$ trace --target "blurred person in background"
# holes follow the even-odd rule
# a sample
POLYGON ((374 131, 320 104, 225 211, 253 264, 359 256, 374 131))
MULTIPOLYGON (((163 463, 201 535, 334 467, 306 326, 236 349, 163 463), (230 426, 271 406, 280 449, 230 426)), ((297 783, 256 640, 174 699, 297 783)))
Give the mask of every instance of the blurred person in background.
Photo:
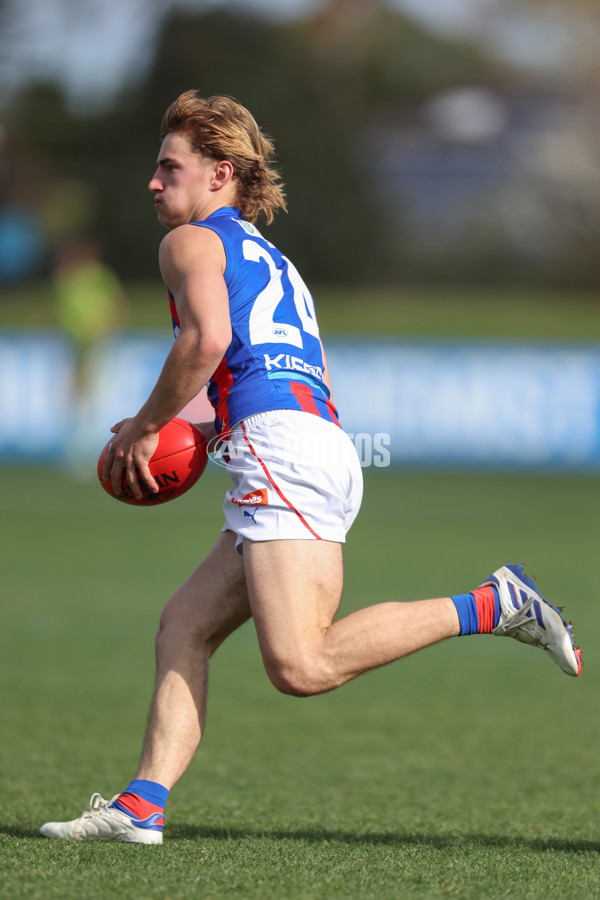
POLYGON ((123 327, 126 320, 127 306, 126 297, 119 279, 112 269, 102 261, 99 248, 94 242, 81 238, 67 243, 59 253, 54 270, 53 289, 58 324, 71 340, 76 354, 76 384, 79 392, 85 392, 89 382, 89 358, 91 350, 97 342, 123 327))
POLYGON ((123 327, 126 323, 128 312, 127 298, 117 274, 102 260, 99 247, 91 240, 79 238, 66 243, 58 255, 53 274, 53 292, 57 322, 70 341, 74 352, 74 372, 71 405, 71 422, 65 445, 65 457, 71 473, 81 478, 93 477, 89 462, 88 438, 95 353, 99 343, 123 327))

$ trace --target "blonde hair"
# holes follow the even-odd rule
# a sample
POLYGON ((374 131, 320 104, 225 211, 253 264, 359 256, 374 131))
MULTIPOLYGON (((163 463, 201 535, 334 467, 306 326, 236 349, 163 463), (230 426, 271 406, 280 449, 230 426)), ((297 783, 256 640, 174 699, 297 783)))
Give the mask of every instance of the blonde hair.
POLYGON ((262 211, 269 225, 278 209, 287 210, 281 179, 277 171, 269 164, 274 154, 274 145, 261 131, 251 113, 234 99, 219 95, 202 99, 194 89, 181 94, 168 108, 163 117, 160 133, 162 140, 168 134, 176 132, 187 137, 195 151, 217 160, 225 159, 232 163, 237 184, 237 203, 247 221, 254 222, 262 211))

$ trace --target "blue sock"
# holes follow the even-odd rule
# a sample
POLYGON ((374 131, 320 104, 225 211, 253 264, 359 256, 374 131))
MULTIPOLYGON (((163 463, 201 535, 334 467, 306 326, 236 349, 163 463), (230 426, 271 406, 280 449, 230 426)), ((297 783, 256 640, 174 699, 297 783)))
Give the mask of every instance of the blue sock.
POLYGON ((460 627, 460 635, 479 634, 479 621, 474 596, 470 593, 459 595, 453 595, 449 598, 454 602, 458 615, 460 627))
POLYGON ((156 782, 145 780, 133 780, 123 793, 131 793, 135 794, 143 799, 156 805, 165 806, 170 792, 167 788, 156 782))

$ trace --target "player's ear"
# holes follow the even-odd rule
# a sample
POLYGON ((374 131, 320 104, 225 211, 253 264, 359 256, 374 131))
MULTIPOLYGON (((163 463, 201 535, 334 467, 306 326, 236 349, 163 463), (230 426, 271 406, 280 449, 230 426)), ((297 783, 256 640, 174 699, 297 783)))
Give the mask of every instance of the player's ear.
POLYGON ((231 182, 234 177, 234 170, 233 166, 229 160, 217 160, 215 167, 212 182, 213 189, 219 189, 231 182))

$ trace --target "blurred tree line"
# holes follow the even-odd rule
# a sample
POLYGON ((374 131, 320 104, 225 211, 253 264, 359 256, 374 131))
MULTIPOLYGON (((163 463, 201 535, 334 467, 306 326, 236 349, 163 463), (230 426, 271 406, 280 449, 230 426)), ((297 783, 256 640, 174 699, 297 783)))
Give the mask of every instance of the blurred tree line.
MULTIPOLYGON (((470 41, 439 37, 373 0, 333 0, 311 19, 286 24, 270 22, 237 9, 199 13, 174 9, 164 20, 151 67, 142 84, 125 87, 108 109, 73 110, 62 92, 54 83, 30 84, 18 92, 4 112, 5 144, 0 180, 0 204, 36 208, 49 244, 45 266, 50 266, 54 250, 71 237, 83 235, 98 242, 105 259, 126 279, 154 279, 157 275, 156 251, 161 235, 147 190, 159 147, 158 131, 163 111, 180 92, 195 86, 205 95, 225 92, 248 106, 263 129, 275 139, 278 162, 286 184, 290 214, 281 214, 268 233, 312 281, 343 284, 414 281, 529 281, 574 284, 597 284, 600 278, 596 249, 600 204, 599 161, 582 138, 575 152, 587 154, 578 172, 585 170, 589 177, 551 179, 535 171, 539 189, 535 216, 527 207, 520 227, 503 236, 502 222, 512 214, 506 193, 498 208, 487 205, 487 226, 482 229, 475 218, 455 229, 454 240, 437 243, 402 206, 402 178, 392 186, 393 169, 370 138, 389 129, 424 140, 424 148, 443 145, 443 160, 457 138, 437 134, 426 116, 432 98, 468 85, 509 97, 540 88, 538 78, 499 61, 470 41), (544 247, 552 256, 552 267, 543 253, 519 253, 520 234, 527 235, 527 222, 558 223, 544 247)), ((595 122, 578 101, 579 132, 592 135, 595 122)), ((520 193, 513 182, 516 210, 520 193)), ((435 217, 435 187, 430 186, 435 217)))

